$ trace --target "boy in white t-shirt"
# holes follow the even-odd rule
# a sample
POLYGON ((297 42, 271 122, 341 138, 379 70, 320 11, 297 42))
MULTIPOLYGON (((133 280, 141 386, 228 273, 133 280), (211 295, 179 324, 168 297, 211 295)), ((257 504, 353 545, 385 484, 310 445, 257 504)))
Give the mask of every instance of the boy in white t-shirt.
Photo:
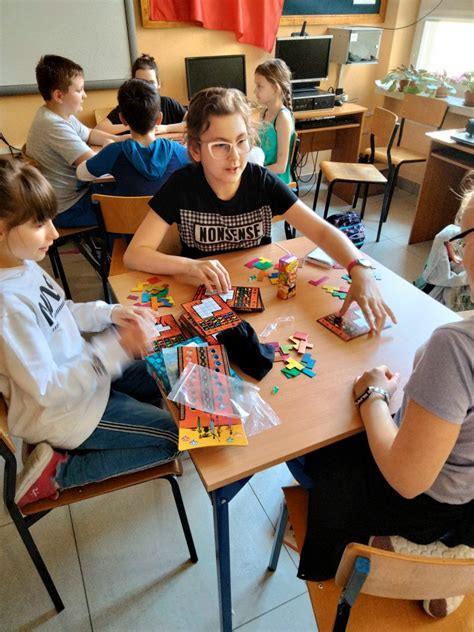
POLYGON ((84 90, 84 76, 82 67, 70 60, 56 55, 44 55, 36 67, 36 77, 39 90, 46 103, 38 109, 29 132, 26 145, 26 154, 39 163, 40 169, 53 187, 57 196, 59 213, 54 223, 58 227, 66 227, 87 226, 96 224, 96 217, 92 207, 89 183, 77 181, 76 173, 77 166, 96 154, 89 145, 104 145, 115 140, 122 140, 128 136, 120 137, 84 126, 75 116, 81 111, 86 94, 84 90))

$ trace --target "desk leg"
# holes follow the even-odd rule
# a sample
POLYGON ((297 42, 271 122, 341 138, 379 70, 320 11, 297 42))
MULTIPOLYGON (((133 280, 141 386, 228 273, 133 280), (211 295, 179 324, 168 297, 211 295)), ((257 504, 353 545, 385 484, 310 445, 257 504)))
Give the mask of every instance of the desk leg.
POLYGON ((230 551, 229 519, 228 508, 229 503, 240 490, 248 481, 249 477, 223 487, 210 493, 211 500, 213 507, 215 538, 217 572, 220 615, 220 628, 221 632, 231 632, 232 628, 232 609, 231 586, 230 551))

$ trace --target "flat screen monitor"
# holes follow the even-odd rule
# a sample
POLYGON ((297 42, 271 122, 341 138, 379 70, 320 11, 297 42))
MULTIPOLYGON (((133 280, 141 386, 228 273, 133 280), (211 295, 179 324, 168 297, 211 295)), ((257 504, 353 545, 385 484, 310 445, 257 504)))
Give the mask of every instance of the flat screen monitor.
POLYGON ((235 88, 246 94, 245 55, 226 55, 224 56, 213 56, 185 58, 185 63, 188 97, 189 99, 200 90, 211 87, 218 87, 235 88))
POLYGON ((330 51, 332 35, 326 36, 315 36, 289 37, 277 38, 276 42, 275 57, 284 60, 289 67, 292 73, 292 80, 293 88, 307 88, 311 85, 319 85, 319 81, 326 79, 328 76, 330 51))

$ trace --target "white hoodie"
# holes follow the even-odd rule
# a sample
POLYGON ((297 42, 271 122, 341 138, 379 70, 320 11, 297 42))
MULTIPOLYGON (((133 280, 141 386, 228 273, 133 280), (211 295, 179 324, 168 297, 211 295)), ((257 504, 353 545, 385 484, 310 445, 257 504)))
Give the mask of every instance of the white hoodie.
POLYGON ((0 269, 0 390, 9 405, 8 420, 10 432, 31 444, 46 441, 56 448, 71 449, 78 447, 95 429, 102 416, 109 398, 111 381, 121 375, 123 368, 132 361, 120 345, 114 329, 110 327, 113 306, 101 301, 78 304, 64 299, 64 292, 53 279, 34 262, 25 261, 23 265, 14 268, 0 269), (81 332, 104 332, 94 336, 89 343, 81 336, 81 332))

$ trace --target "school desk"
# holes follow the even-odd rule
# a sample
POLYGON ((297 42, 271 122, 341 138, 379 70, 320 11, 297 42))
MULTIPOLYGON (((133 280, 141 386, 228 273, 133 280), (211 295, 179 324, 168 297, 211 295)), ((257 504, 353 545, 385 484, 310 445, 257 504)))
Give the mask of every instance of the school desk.
POLYGON ((425 134, 432 141, 423 181, 421 186, 413 223, 409 239, 410 244, 432 239, 447 225, 453 222, 460 203, 461 183, 463 178, 470 170, 474 169, 474 147, 458 143, 451 139, 451 133, 463 130, 444 130, 425 134))
MULTIPOLYGON (((265 312, 243 315, 252 325, 262 341, 287 343, 287 337, 298 331, 306 332, 314 346, 311 352, 316 361, 314 379, 302 375, 288 380, 281 371, 283 364, 278 362, 258 385, 262 397, 269 402, 281 420, 281 424, 250 437, 248 447, 233 447, 194 449, 190 454, 204 486, 209 493, 213 507, 220 606, 221 629, 227 632, 232 629, 228 504, 253 474, 361 431, 361 419, 353 402, 352 389, 354 378, 368 368, 384 363, 401 374, 401 385, 391 403, 392 413, 400 406, 403 386, 410 374, 415 350, 424 343, 438 325, 461 319, 457 315, 375 261, 384 298, 397 314, 398 324, 386 330, 379 336, 364 336, 345 343, 315 320, 339 309, 343 302, 318 287, 307 282, 325 276, 331 277, 325 283, 338 287, 347 285, 340 277, 346 270, 320 268, 308 263, 298 271, 296 296, 286 301, 276 297, 277 287, 265 279, 261 282, 248 280, 252 272, 243 265, 256 257, 264 256, 275 263, 286 254, 282 247, 301 257, 313 249, 315 245, 303 237, 250 250, 240 251, 218 257, 230 272, 233 284, 244 285, 255 283, 261 288, 265 312), (264 328, 281 317, 294 318, 290 322, 282 323, 266 338, 259 336, 264 328), (272 394, 273 386, 279 386, 279 392, 272 394)), ((117 298, 122 304, 132 304, 127 298, 135 284, 155 275, 139 272, 128 272, 108 279, 117 298)), ((181 311, 180 303, 191 300, 195 290, 193 286, 170 277, 162 277, 170 286, 170 292, 176 303, 173 312, 177 317, 181 311)))
MULTIPOLYGON (((368 108, 352 103, 344 103, 343 105, 329 109, 324 109, 308 111, 295 111, 294 116, 297 128, 297 133, 301 141, 298 151, 303 154, 325 150, 331 150, 331 161, 354 163, 358 161, 359 149, 363 127, 363 117, 368 108), (332 124, 327 127, 321 127, 320 125, 328 122, 332 124), (298 130, 300 124, 309 126, 298 130)), ((352 203, 355 188, 354 184, 336 184, 335 193, 348 203, 352 203)))

